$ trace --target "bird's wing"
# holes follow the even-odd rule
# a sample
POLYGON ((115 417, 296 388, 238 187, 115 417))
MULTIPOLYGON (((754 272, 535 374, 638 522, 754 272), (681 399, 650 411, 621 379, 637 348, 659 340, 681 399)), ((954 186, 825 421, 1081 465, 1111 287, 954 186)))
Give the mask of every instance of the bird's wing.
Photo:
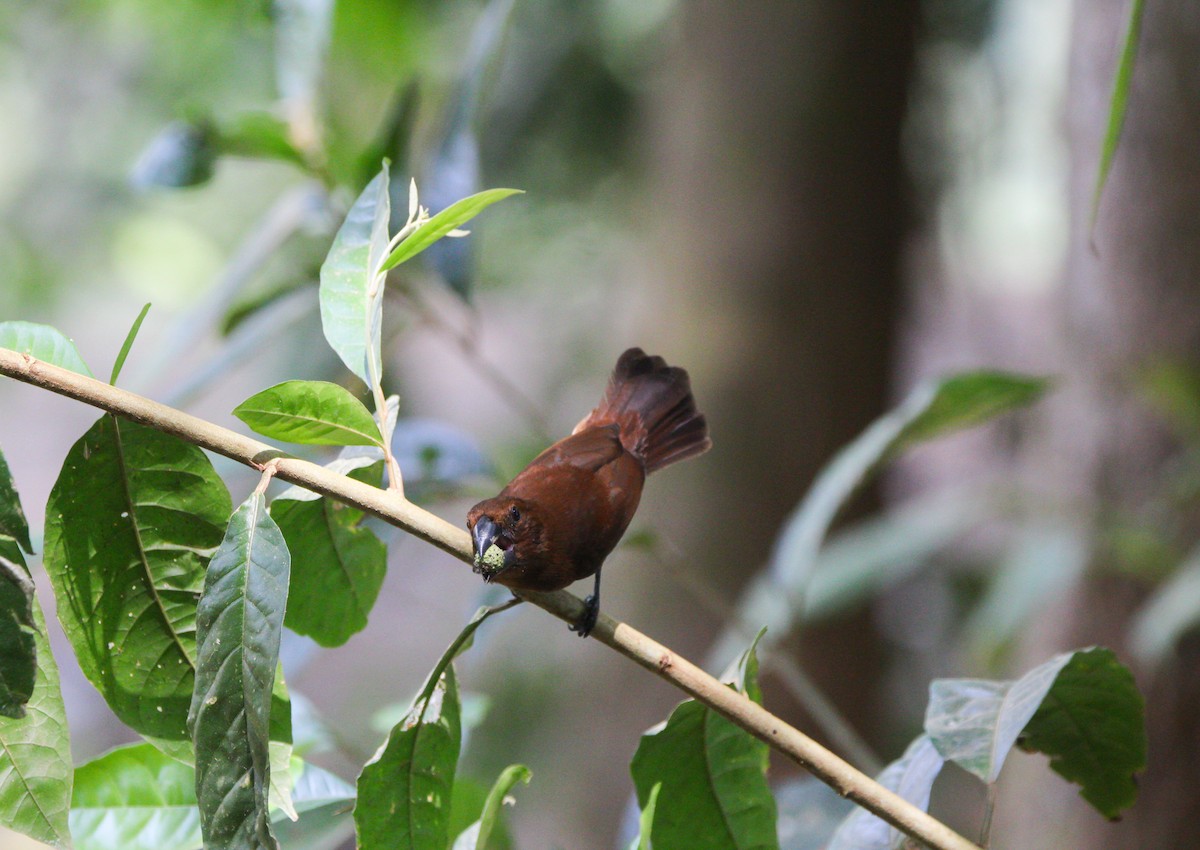
POLYGON ((625 452, 619 438, 619 429, 616 423, 604 426, 589 428, 559 441, 548 448, 530 463, 530 467, 541 466, 570 466, 594 472, 611 463, 625 452))

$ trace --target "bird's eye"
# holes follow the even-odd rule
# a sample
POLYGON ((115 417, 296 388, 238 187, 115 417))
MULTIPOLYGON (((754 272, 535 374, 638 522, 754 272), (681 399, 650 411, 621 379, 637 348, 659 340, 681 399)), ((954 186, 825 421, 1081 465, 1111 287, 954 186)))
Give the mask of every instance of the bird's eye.
POLYGON ((521 515, 519 510, 515 505, 510 507, 509 511, 509 515, 512 522, 516 523, 520 521, 521 515))

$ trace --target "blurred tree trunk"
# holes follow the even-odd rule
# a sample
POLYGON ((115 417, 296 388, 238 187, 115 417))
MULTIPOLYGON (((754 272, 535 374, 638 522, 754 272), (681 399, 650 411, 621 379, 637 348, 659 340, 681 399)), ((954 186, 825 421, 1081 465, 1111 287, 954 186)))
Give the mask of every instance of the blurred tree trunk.
MULTIPOLYGON (((1095 538, 1103 542, 1113 518, 1147 519, 1150 501, 1164 497, 1166 463, 1176 450, 1138 398, 1137 370, 1163 360, 1196 362, 1200 351, 1200 63, 1200 4, 1148 2, 1125 126, 1093 234, 1088 233, 1090 209, 1116 65, 1131 9, 1127 0, 1086 0, 1076 3, 1067 116, 1072 159, 1071 198, 1073 229, 1065 283, 1052 308, 1063 331, 1069 369, 1060 384, 1066 395, 1052 407, 1055 419, 1023 452, 1028 468, 1056 469, 1066 474, 1040 483, 1066 505, 1085 506, 1093 516, 1095 538)), ((997 848, 1194 848, 1200 820, 1200 675, 1200 658, 1185 649, 1152 679, 1145 670, 1138 677, 1148 700, 1149 768, 1141 779, 1139 800, 1119 824, 1107 824, 1041 762, 1004 790, 994 833, 997 848)), ((1129 615, 1146 597, 1141 583, 1116 576, 1114 557, 1101 552, 1091 578, 1030 631, 1021 650, 1028 667, 1064 647, 1100 643, 1114 647, 1124 658, 1129 615)))
MULTIPOLYGON (((662 305, 688 305, 652 329, 659 338, 677 328, 675 348, 692 346, 684 359, 694 371, 717 451, 686 474, 706 476, 693 488, 701 507, 677 511, 707 518, 704 527, 690 530, 689 551, 706 553, 702 563, 690 564, 734 601, 743 582, 764 563, 782 523, 824 463, 888 405, 903 242, 908 228, 907 185, 901 154, 901 128, 909 94, 919 2, 824 1, 734 5, 712 1, 682 5, 682 44, 654 119, 666 125, 658 134, 659 213, 668 223, 662 305)), ((844 623, 834 630, 810 634, 804 660, 863 725, 878 663, 878 646, 862 623, 844 623)))

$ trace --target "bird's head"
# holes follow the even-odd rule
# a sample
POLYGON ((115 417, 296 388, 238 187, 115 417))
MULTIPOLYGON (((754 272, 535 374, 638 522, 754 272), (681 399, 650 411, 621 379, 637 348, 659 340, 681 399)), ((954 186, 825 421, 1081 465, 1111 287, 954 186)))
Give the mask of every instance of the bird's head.
POLYGON ((491 581, 501 574, 521 564, 521 556, 524 544, 532 535, 534 522, 529 505, 524 500, 507 497, 496 497, 479 503, 469 512, 467 524, 472 536, 474 556, 474 571, 483 575, 485 581, 491 581))

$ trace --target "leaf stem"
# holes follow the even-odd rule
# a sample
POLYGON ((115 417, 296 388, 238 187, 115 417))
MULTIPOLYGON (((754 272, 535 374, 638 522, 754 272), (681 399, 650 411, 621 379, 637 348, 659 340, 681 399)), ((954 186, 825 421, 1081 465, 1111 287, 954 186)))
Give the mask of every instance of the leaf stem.
POLYGON ((980 830, 979 845, 986 850, 990 845, 990 834, 995 806, 997 791, 997 786, 995 782, 987 783, 986 798, 984 812, 980 830))
MULTIPOLYGON (((0 348, 0 374, 83 402, 158 429, 252 467, 274 459, 278 477, 364 510, 470 563, 473 559, 469 533, 410 503, 395 491, 384 491, 286 454, 271 446, 148 399, 11 350, 0 348)), ((934 850, 979 850, 978 846, 864 774, 742 694, 727 687, 687 659, 621 621, 601 614, 591 636, 713 709, 812 773, 833 789, 934 850)), ((565 591, 549 593, 523 592, 518 595, 567 622, 576 622, 584 612, 583 600, 565 591)))

